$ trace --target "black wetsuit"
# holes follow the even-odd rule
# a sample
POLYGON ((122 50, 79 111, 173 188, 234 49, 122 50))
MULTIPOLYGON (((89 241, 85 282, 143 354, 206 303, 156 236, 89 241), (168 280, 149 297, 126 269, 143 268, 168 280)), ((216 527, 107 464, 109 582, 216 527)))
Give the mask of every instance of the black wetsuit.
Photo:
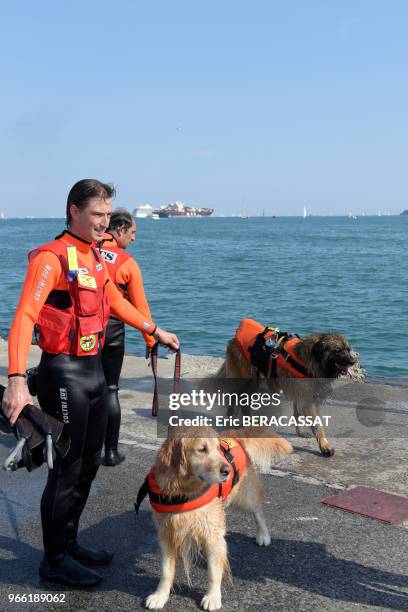
POLYGON ((43 351, 38 372, 38 397, 41 408, 49 414, 64 422, 71 439, 71 447, 63 461, 56 461, 53 470, 49 471, 47 483, 41 501, 41 512, 44 548, 48 555, 58 555, 66 552, 66 544, 71 540, 75 540, 77 535, 79 519, 87 500, 92 482, 98 470, 106 427, 107 414, 105 401, 106 385, 100 355, 84 356, 67 355, 63 354, 55 355, 43 351))
POLYGON ((121 410, 118 397, 119 381, 122 366, 124 357, 125 343, 125 330, 123 322, 113 317, 110 317, 107 328, 105 342, 102 353, 102 364, 108 389, 105 399, 107 414, 107 426, 105 440, 105 450, 117 450, 119 438, 121 419, 121 410))

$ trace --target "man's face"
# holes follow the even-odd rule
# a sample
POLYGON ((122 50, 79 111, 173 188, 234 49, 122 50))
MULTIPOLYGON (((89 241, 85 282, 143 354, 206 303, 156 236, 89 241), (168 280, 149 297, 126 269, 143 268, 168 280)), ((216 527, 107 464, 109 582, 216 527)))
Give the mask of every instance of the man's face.
POLYGON ((116 238, 118 244, 121 248, 126 249, 129 245, 129 244, 135 240, 136 232, 136 225, 134 222, 131 227, 126 230, 124 227, 119 228, 116 238))
POLYGON ((112 198, 102 198, 94 197, 89 200, 87 205, 84 209, 80 210, 76 205, 72 204, 70 208, 71 215, 70 230, 76 235, 84 240, 92 242, 97 242, 101 240, 103 234, 109 225, 112 207, 112 198))

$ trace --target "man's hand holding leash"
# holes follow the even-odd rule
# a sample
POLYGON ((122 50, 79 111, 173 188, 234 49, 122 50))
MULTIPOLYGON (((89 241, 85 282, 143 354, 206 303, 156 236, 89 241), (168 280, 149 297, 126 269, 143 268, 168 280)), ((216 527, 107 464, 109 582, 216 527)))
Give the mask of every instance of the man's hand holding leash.
POLYGON ((177 351, 180 347, 180 343, 176 335, 170 332, 168 332, 158 327, 157 327, 154 333, 152 334, 154 339, 161 345, 166 347, 173 351, 177 351))

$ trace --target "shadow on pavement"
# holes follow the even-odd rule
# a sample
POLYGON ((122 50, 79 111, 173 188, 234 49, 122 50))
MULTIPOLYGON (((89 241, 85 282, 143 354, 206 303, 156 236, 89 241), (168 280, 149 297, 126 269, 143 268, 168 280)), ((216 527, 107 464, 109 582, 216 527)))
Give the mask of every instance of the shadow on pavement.
MULTIPOLYGON (((227 598, 237 596, 239 590, 250 591, 255 596, 259 584, 259 603, 265 603, 266 592, 269 602, 273 592, 271 581, 287 585, 308 593, 343 602, 364 605, 379 606, 395 610, 408 609, 408 591, 402 592, 403 588, 408 589, 408 581, 406 576, 339 558, 330 553, 325 545, 319 543, 285 539, 273 539, 270 548, 258 548, 251 537, 235 531, 228 534, 227 539, 234 583, 232 588, 225 584, 227 598), (249 590, 245 585, 249 582, 254 583, 249 590)), ((155 590, 160 572, 160 556, 156 533, 150 511, 142 509, 137 517, 133 511, 128 511, 108 517, 81 532, 80 540, 84 545, 108 548, 116 554, 112 566, 99 568, 105 579, 96 592, 77 591, 63 588, 64 591, 71 591, 70 608, 75 609, 76 602, 83 609, 85 601, 98 593, 102 597, 113 591, 112 598, 124 593, 137 598, 134 604, 141 603, 141 598, 155 590)), ((35 531, 35 539, 27 527, 23 527, 9 536, 0 535, 0 573, 10 585, 60 592, 61 586, 39 582, 38 568, 42 555, 41 550, 25 542, 38 541, 39 522, 28 528, 35 531)), ((193 588, 187 586, 182 572, 178 572, 178 586, 174 593, 189 600, 199 601, 206 584, 205 567, 201 562, 193 571, 193 588)))
POLYGON ((397 610, 408 609, 408 576, 385 571, 348 560, 337 558, 329 552, 325 546, 319 543, 280 539, 272 539, 271 545, 268 549, 257 547, 252 538, 240 533, 232 532, 227 537, 233 578, 258 582, 265 578, 292 585, 303 590, 333 599, 352 603, 386 607, 397 610), (251 550, 250 557, 251 564, 243 564, 241 560, 243 553, 249 546, 251 550), (399 591, 398 588, 405 588, 406 592, 399 591))

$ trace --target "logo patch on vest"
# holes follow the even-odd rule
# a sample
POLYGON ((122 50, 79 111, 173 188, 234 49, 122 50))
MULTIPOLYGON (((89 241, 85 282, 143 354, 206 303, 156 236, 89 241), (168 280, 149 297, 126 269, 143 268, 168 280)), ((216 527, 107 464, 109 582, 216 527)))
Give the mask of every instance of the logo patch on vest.
POLYGON ((92 335, 82 336, 79 343, 81 348, 84 352, 88 352, 94 349, 97 339, 95 335, 91 334, 92 335))
POLYGON ((114 252, 105 249, 101 249, 100 252, 102 256, 103 259, 108 263, 114 264, 117 258, 118 254, 114 252))
POLYGON ((78 284, 82 287, 90 289, 97 289, 96 279, 92 276, 84 274, 78 274, 77 278, 78 280, 78 284))
POLYGON ((102 270, 103 266, 101 263, 97 263, 99 264, 96 264, 96 271, 98 271, 102 270))

